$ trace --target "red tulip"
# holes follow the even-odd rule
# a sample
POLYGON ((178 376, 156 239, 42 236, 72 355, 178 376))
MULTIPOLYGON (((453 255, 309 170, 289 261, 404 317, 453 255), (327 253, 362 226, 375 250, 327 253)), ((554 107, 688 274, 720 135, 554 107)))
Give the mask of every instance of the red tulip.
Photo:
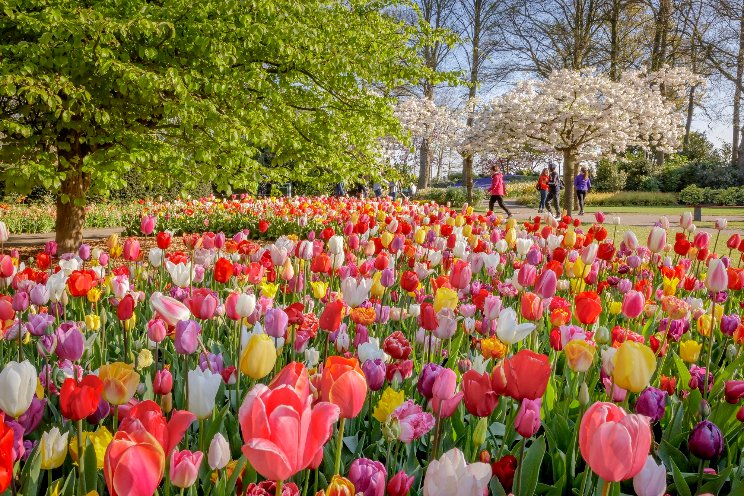
POLYGON ((576 315, 579 321, 583 324, 593 324, 597 321, 602 309, 600 298, 595 291, 587 291, 578 294, 575 299, 576 311, 576 315))
POLYGON ((319 325, 320 329, 330 332, 334 332, 339 328, 344 308, 344 303, 340 300, 335 300, 335 301, 328 303, 321 314, 319 321, 319 325))
POLYGON ((325 252, 321 252, 321 253, 314 257, 311 262, 311 271, 315 273, 331 273, 331 260, 329 256, 325 252))
POLYGON ((41 270, 46 271, 49 267, 51 263, 51 259, 49 255, 44 252, 40 252, 36 257, 36 261, 37 267, 41 270))
POLYGON ((400 285, 402 289, 408 292, 412 292, 416 290, 419 283, 419 279, 416 273, 412 271, 404 271, 401 277, 400 285))
POLYGON ((124 321, 129 320, 132 316, 134 312, 135 301, 131 294, 127 294, 122 299, 117 306, 117 317, 120 321, 124 321))
POLYGON ((506 492, 510 493, 512 489, 515 475, 518 464, 516 457, 512 455, 506 455, 497 461, 492 463, 492 472, 494 476, 496 476, 506 492))
POLYGON ((187 429, 196 418, 194 414, 185 410, 174 410, 167 422, 160 406, 152 400, 145 400, 130 409, 127 416, 121 422, 119 430, 134 434, 139 430, 144 429, 156 439, 167 457, 182 440, 187 429))
POLYGON ((383 345, 383 350, 395 360, 404 360, 408 359, 411 353, 412 349, 410 344, 403 333, 400 331, 395 331, 384 340, 383 345))
POLYGON ((464 260, 457 260, 453 265, 449 278, 450 281, 454 288, 463 289, 469 285, 472 278, 472 270, 469 263, 464 260))
POLYGON ((520 402, 523 398, 534 399, 540 398, 544 395, 551 373, 551 369, 548 357, 523 348, 517 354, 505 360, 494 368, 491 376, 493 389, 499 394, 505 394, 520 402))
POLYGON ((543 300, 537 295, 531 292, 527 292, 521 296, 521 313, 524 318, 530 321, 536 321, 541 318, 544 312, 543 309, 543 300))
POLYGON ((597 253, 597 258, 601 260, 608 261, 612 259, 615 253, 616 249, 613 243, 609 242, 604 242, 599 245, 597 253))
POLYGON ((224 258, 220 258, 215 262, 214 273, 214 279, 218 282, 224 284, 228 282, 232 276, 234 271, 233 265, 228 259, 224 258))
POLYGON ((156 240, 158 248, 164 250, 170 247, 172 238, 170 233, 161 231, 156 234, 156 240))
POLYGON ((63 417, 75 421, 83 419, 93 414, 98 408, 100 402, 103 389, 103 383, 97 376, 91 375, 87 375, 79 382, 72 378, 65 379, 60 392, 60 409, 63 417))
POLYGON ((438 319, 433 307, 432 303, 426 302, 420 305, 419 325, 423 328, 428 331, 432 331, 438 328, 438 319))
POLYGON ((0 412, 0 492, 4 492, 9 487, 13 477, 13 469, 14 461, 13 457, 14 437, 14 431, 4 420, 4 414, 0 412))
POLYGON ((480 417, 488 417, 493 411, 498 403, 499 395, 492 389, 491 379, 488 373, 484 372, 483 374, 471 369, 463 374, 462 379, 462 389, 464 393, 464 403, 467 410, 473 415, 480 417))
POLYGON ((12 305, 12 297, 8 295, 0 295, 0 323, 7 321, 13 320, 15 317, 15 311, 12 305))
POLYGON ((260 220, 258 224, 258 229, 260 233, 266 233, 269 227, 269 223, 268 222, 264 220, 260 220))
POLYGON ((86 296, 89 290, 94 286, 94 282, 96 275, 92 270, 76 270, 71 273, 67 281, 68 290, 71 296, 78 297, 86 296))
POLYGON ((353 418, 357 416, 363 407, 366 397, 368 386, 364 375, 356 358, 347 359, 340 356, 331 356, 326 361, 323 369, 320 386, 322 401, 326 401, 339 406, 341 418, 353 418))

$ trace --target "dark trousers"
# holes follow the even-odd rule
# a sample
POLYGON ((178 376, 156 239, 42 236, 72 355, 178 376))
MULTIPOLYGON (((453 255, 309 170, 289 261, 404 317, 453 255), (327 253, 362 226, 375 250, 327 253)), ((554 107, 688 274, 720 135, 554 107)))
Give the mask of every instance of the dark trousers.
POLYGON ((560 214, 558 203, 558 198, 559 194, 558 190, 549 189, 546 199, 546 207, 549 213, 551 210, 551 204, 555 209, 556 216, 560 214))
POLYGON ((491 195, 489 202, 489 210, 493 212, 494 204, 498 203, 499 207, 508 215, 511 215, 511 212, 508 210, 503 201, 503 197, 500 195, 491 195))
POLYGON ((579 212, 582 213, 584 212, 585 199, 588 191, 578 190, 577 189, 576 193, 579 206, 579 212))
POLYGON ((544 189, 540 189, 539 192, 540 197, 539 210, 544 210, 546 205, 546 200, 548 192, 548 191, 544 189))

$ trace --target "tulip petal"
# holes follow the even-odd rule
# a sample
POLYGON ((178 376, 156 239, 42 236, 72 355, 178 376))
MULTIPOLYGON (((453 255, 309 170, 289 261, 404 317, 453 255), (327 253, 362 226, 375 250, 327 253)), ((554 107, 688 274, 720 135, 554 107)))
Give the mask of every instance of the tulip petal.
POLYGON ((247 440, 242 449, 242 451, 257 473, 268 479, 277 480, 289 479, 294 473, 289 461, 284 454, 280 447, 268 439, 253 438, 247 440))
POLYGON ((196 418, 194 414, 185 410, 175 410, 172 414, 167 426, 168 436, 168 444, 164 448, 166 456, 169 456, 172 451, 181 441, 186 431, 196 418))
POLYGON ((600 425, 591 439, 589 453, 587 461, 594 472, 606 481, 616 482, 626 479, 627 465, 632 456, 632 438, 626 427, 618 422, 610 422, 600 425))
POLYGON ((323 446, 331 436, 332 432, 333 424, 339 419, 340 411, 339 407, 334 404, 326 402, 320 402, 313 407, 303 450, 303 466, 298 468, 303 469, 312 463, 314 458, 323 451, 323 446))

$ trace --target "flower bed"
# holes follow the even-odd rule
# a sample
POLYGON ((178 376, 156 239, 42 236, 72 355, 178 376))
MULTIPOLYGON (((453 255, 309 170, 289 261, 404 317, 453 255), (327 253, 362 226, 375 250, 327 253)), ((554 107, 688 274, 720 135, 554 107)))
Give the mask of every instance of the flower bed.
POLYGON ((0 411, 0 493, 13 484, 19 494, 177 494, 274 494, 478 496, 485 494, 739 494, 742 490, 744 326, 741 321, 743 276, 741 237, 695 232, 687 213, 674 228, 662 218, 643 243, 631 232, 619 233, 599 214, 592 225, 568 218, 523 223, 432 205, 318 198, 261 200, 239 199, 146 205, 130 227, 152 237, 156 246, 145 252, 135 238, 111 238, 104 249, 81 246, 76 254, 58 254, 52 242, 23 262, 9 252, 0 255, 0 411), (257 244, 245 227, 268 237, 277 228, 275 241, 257 244), (178 251, 168 230, 184 231, 178 251))

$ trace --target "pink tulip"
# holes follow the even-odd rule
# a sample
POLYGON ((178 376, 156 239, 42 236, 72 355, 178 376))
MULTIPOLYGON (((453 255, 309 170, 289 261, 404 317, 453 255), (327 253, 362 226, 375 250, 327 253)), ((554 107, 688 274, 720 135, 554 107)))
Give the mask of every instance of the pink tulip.
POLYGON ((139 241, 133 238, 129 238, 125 241, 122 253, 124 259, 128 261, 135 261, 139 259, 141 255, 141 250, 139 241))
POLYGON ((155 226, 155 217, 150 215, 142 216, 140 229, 143 234, 147 236, 153 233, 155 226))
POLYGON ((556 273, 552 270, 544 270, 537 278, 535 284, 535 292, 544 299, 551 298, 555 295, 557 284, 557 278, 556 273))
POLYGON ((699 250, 709 247, 710 243, 710 235, 705 231, 698 231, 693 240, 693 246, 699 250))
POLYGON ((541 426, 540 415, 540 411, 542 402, 542 398, 538 398, 537 400, 523 399, 514 423, 515 429, 522 437, 527 438, 531 437, 537 433, 541 426))
POLYGON ((338 419, 340 411, 337 406, 327 402, 319 402, 312 408, 312 398, 309 393, 309 380, 306 369, 301 364, 291 363, 281 371, 270 387, 260 383, 253 387, 246 397, 239 411, 239 417, 244 444, 242 450, 252 467, 263 477, 273 480, 285 480, 308 467, 317 468, 322 461, 324 445, 332 435, 333 425, 338 419))
POLYGON ((605 215, 603 212, 599 211, 595 212, 595 218, 596 222, 600 224, 604 223, 605 219, 605 215))
POLYGON ((172 485, 179 488, 187 488, 193 485, 197 479, 199 474, 199 468, 202 462, 203 454, 201 451, 192 452, 188 450, 179 451, 175 449, 170 456, 170 470, 169 474, 172 485))
POLYGON ((638 317, 643 311, 645 303, 645 298, 643 294, 637 291, 632 290, 625 293, 622 304, 621 311, 626 318, 631 319, 638 317))
POLYGON ((621 408, 611 403, 597 402, 590 407, 582 418, 579 433, 579 442, 581 454, 593 471, 606 481, 617 482, 632 478, 642 470, 649 454, 652 437, 648 418, 642 415, 628 414, 621 408))
POLYGON ((162 319, 171 327, 176 325, 180 321, 190 319, 191 313, 188 307, 179 301, 171 297, 166 296, 159 292, 154 292, 150 298, 150 304, 152 308, 158 315, 162 319))
POLYGON ((397 421, 399 429, 398 440, 404 443, 409 443, 416 439, 418 439, 427 434, 435 426, 435 418, 429 413, 422 410, 421 406, 415 404, 413 400, 408 400, 393 411, 390 417, 392 422, 397 421))
POLYGON ((163 476, 165 467, 165 456, 162 448, 158 441, 144 429, 140 429, 131 433, 123 431, 118 431, 106 450, 104 461, 104 475, 107 487, 111 496, 125 495, 130 496, 150 496, 154 494, 163 476))
POLYGON ((728 276, 726 268, 723 261, 720 259, 711 259, 709 263, 705 281, 705 285, 708 290, 715 293, 726 290, 728 286, 728 276))
POLYGON ((206 288, 198 288, 193 291, 191 296, 188 300, 189 309, 194 316, 203 320, 207 320, 214 317, 219 301, 214 292, 206 288))
POLYGON ((663 250, 663 249, 666 244, 666 239, 667 233, 663 228, 658 226, 654 226, 649 234, 647 242, 647 246, 650 251, 654 253, 657 253, 663 250))
POLYGON ((438 414, 443 418, 449 417, 453 414, 465 394, 462 392, 455 393, 457 382, 457 377, 454 371, 445 367, 436 378, 432 387, 432 391, 433 395, 431 401, 433 411, 438 414))

